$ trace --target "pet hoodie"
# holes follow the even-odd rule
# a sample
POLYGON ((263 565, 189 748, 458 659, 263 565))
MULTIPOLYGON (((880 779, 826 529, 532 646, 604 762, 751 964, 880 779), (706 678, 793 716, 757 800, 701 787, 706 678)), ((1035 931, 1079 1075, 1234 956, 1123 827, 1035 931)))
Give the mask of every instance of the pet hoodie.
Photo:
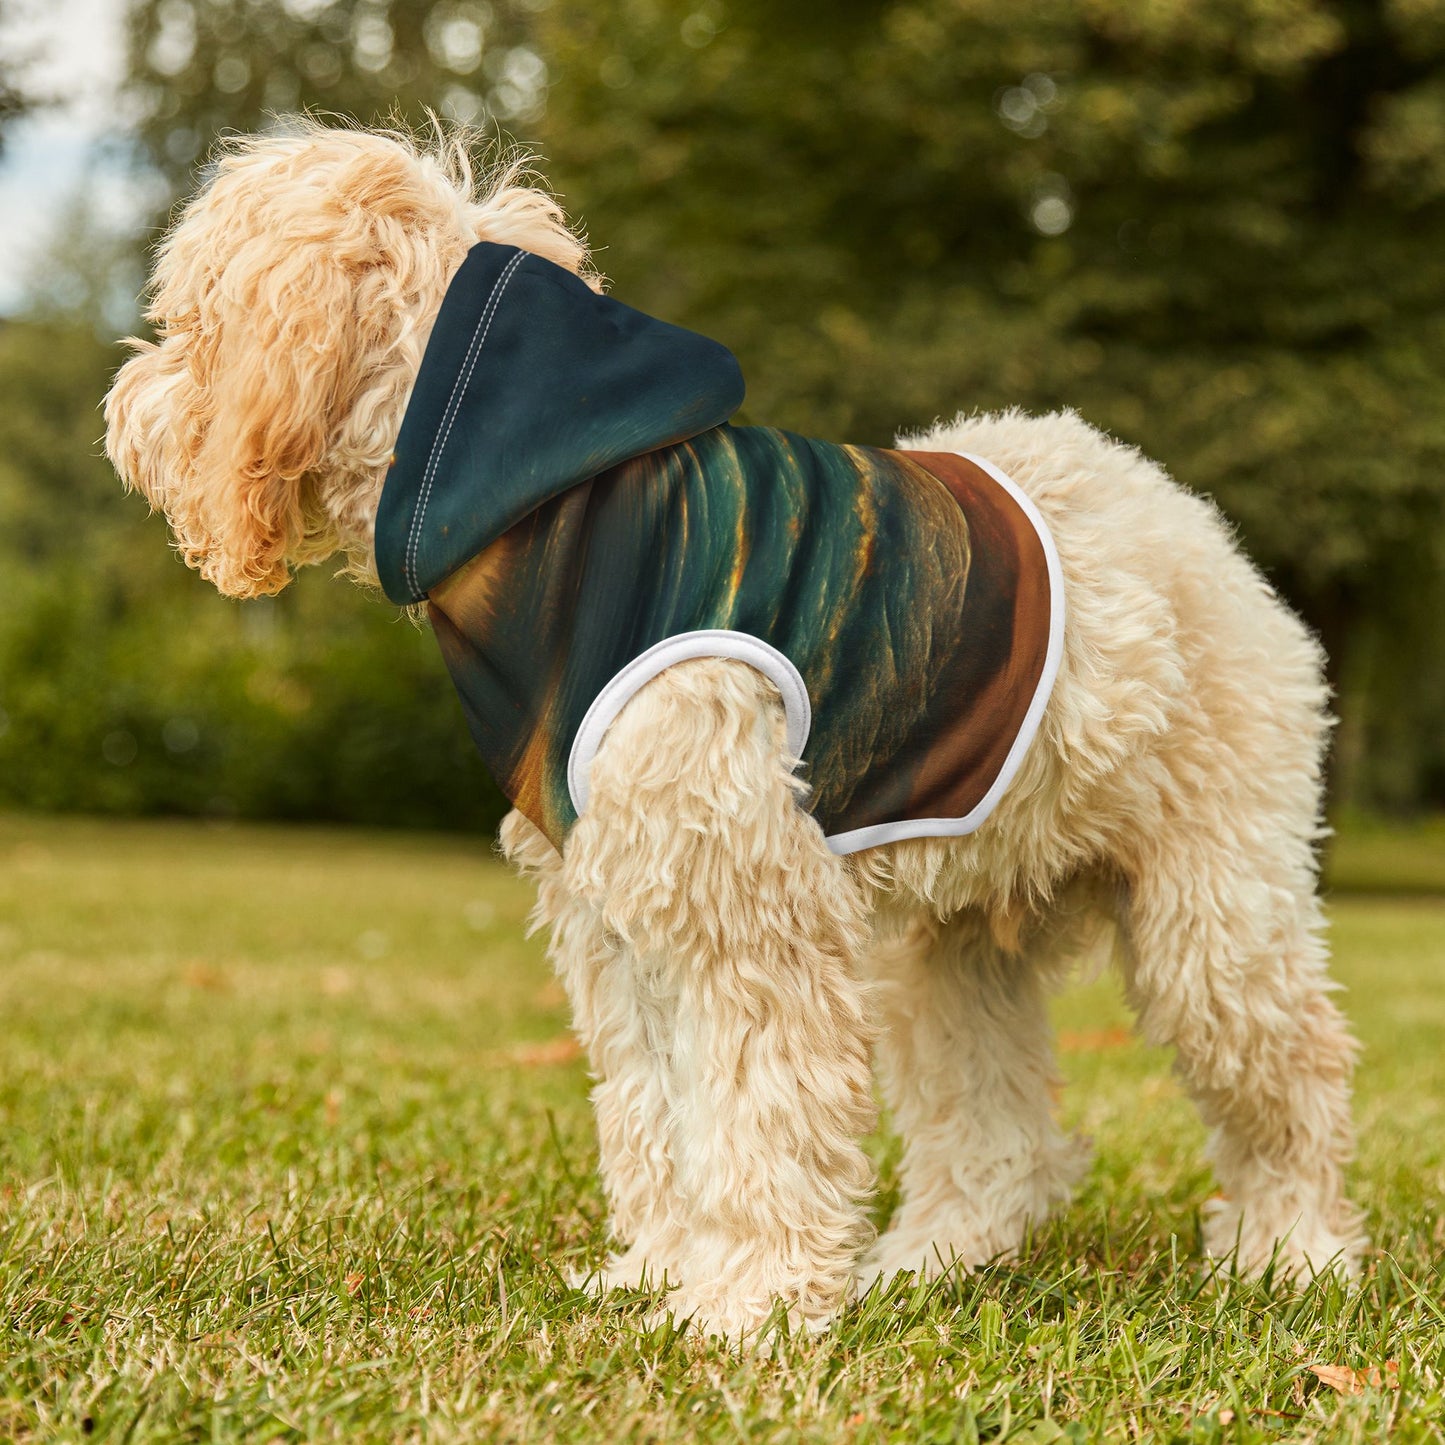
POLYGON ((726 347, 600 296, 571 273, 531 253, 483 241, 472 249, 446 292, 408 404, 376 518, 375 557, 385 594, 399 605, 424 601, 478 750, 506 797, 559 847, 586 804, 589 766, 611 722, 635 691, 673 662, 705 656, 742 659, 776 683, 786 713, 787 741, 810 788, 804 803, 839 854, 906 837, 967 834, 985 819, 1012 778, 1037 728, 1059 664, 1063 611, 1057 556, 1037 511, 1000 471, 982 458, 837 445, 762 427, 729 425, 745 390, 737 363, 726 347))

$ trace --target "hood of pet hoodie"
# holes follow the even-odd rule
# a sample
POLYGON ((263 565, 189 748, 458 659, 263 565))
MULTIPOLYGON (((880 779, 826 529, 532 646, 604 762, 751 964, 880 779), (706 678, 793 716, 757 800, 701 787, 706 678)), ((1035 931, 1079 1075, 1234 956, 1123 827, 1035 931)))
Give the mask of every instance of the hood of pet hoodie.
POLYGON ((453 278, 435 322, 402 424, 376 518, 375 553, 381 586, 391 601, 404 605, 422 601, 432 588, 546 501, 624 460, 695 435, 729 419, 743 401, 744 385, 737 361, 723 345, 654 319, 594 291, 570 271, 515 247, 483 242, 472 249, 453 278))
POLYGON ((625 702, 668 665, 698 657, 747 661, 777 685, 785 711, 787 749, 801 760, 808 808, 838 853, 906 837, 962 834, 980 826, 1019 767, 1057 671, 1063 615, 1055 554, 1039 516, 1003 475, 983 459, 835 445, 765 428, 726 425, 743 398, 742 374, 727 348, 598 295, 563 268, 511 247, 479 243, 453 279, 428 343, 377 513, 375 558, 386 595, 402 605, 423 600, 482 759, 507 797, 559 847, 586 804, 591 761, 625 702))

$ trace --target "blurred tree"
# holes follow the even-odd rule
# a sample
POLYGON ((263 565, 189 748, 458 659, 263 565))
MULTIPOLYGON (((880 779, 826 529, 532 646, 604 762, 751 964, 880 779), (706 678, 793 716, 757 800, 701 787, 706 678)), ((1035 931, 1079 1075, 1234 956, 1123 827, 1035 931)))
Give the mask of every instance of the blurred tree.
POLYGON ((0 574, 6 581, 6 605, 0 613, 0 805, 137 813, 172 812, 479 828, 494 826, 505 806, 470 745, 457 701, 428 637, 355 589, 312 571, 282 598, 243 605, 222 598, 180 563, 167 544, 164 522, 124 495, 101 451, 99 403, 115 358, 85 318, 50 316, 0 324, 0 574))
MULTIPOLYGON (((588 224, 602 263, 629 301, 720 336, 741 355, 756 417, 874 443, 959 408, 1069 405, 1164 461, 1181 480, 1216 497, 1281 587, 1325 637, 1348 725, 1341 749, 1346 793, 1372 793, 1359 689, 1380 685, 1374 620, 1390 612, 1392 666, 1410 676, 1445 670, 1438 619, 1410 606, 1445 559, 1445 9, 1435 0, 971 0, 796 0, 785 9, 757 0, 620 0, 606 8, 565 0, 541 17, 538 44, 553 77, 543 136, 554 181, 588 224)), ((1411 796, 1439 754, 1437 723, 1415 713, 1413 769, 1393 759, 1391 797, 1411 796)))
MULTIPOLYGON (((23 71, 30 58, 6 34, 4 46, 0 46, 0 156, 4 151, 6 133, 12 123, 33 107, 35 100, 23 82, 23 71)), ((4 35, 14 22, 17 8, 11 0, 0 0, 0 35, 4 35)))
MULTIPOLYGON (((132 8, 129 106, 141 159, 180 195, 218 131, 268 125, 268 113, 306 106, 376 121, 421 122, 426 105, 453 119, 509 127, 547 147, 550 174, 625 300, 726 340, 744 361, 753 418, 873 443, 961 408, 1070 405, 1164 461, 1181 480, 1216 497, 1283 590, 1325 636, 1341 693, 1344 796, 1359 801, 1445 801, 1445 655, 1438 632, 1445 544, 1445 13, 1439 0, 769 0, 765 0, 141 0, 132 8)), ((199 806, 166 791, 185 770, 169 750, 149 773, 142 764, 180 698, 204 699, 204 737, 248 737, 205 759, 241 809, 367 817, 367 775, 404 816, 459 817, 443 785, 459 733, 441 730, 424 641, 364 598, 311 577, 264 609, 223 604, 167 557, 150 523, 86 462, 61 477, 56 448, 100 430, 93 411, 43 432, 69 388, 103 387, 56 318, 54 338, 0 333, 14 465, 0 468, 0 552, 33 583, 34 611, 13 606, 0 631, 0 705, 27 673, 15 659, 62 635, 73 685, 104 671, 91 695, 85 787, 53 768, 52 794, 81 799, 103 779, 113 806, 199 806), (48 584, 38 562, 80 547, 114 561, 48 584)), ((12 707, 11 750, 76 712, 32 691, 12 707)))
MULTIPOLYGON (((133 812, 174 811, 476 827, 495 825, 505 805, 470 746, 458 706, 429 639, 372 599, 312 573, 276 600, 239 605, 220 598, 179 564, 165 545, 164 525, 123 494, 99 449, 99 402, 119 357, 93 335, 98 318, 115 315, 114 281, 128 269, 104 228, 78 207, 32 286, 28 317, 0 328, 0 563, 15 592, 0 625, 0 804, 133 812)), ((222 130, 264 127, 274 111, 323 107, 374 123, 422 124, 428 106, 453 120, 523 119, 539 112, 547 80, 540 59, 522 43, 528 0, 503 13, 486 3, 383 4, 290 0, 234 5, 217 0, 144 0, 130 11, 130 65, 125 102, 135 117, 134 158, 160 209, 195 184, 195 167, 222 130)))
POLYGON ((0 450, 0 555, 14 568, 47 572, 72 559, 128 555, 145 513, 125 504, 113 472, 97 444, 103 425, 97 404, 107 388, 114 363, 112 348, 99 342, 87 326, 71 321, 11 320, 0 326, 0 394, 6 398, 3 446, 0 450))
POLYGON ((531 15, 549 0, 290 0, 142 0, 131 12, 129 93, 139 112, 138 136, 147 160, 167 178, 176 194, 189 188, 193 170, 216 136, 228 130, 256 130, 278 114, 306 109, 347 116, 368 124, 421 123, 428 106, 448 120, 470 124, 533 122, 546 104, 547 67, 528 43, 531 15))

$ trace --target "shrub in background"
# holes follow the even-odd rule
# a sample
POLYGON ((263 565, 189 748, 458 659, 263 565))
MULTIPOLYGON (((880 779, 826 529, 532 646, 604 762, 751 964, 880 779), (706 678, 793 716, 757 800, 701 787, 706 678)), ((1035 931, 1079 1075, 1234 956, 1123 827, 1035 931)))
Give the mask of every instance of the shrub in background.
POLYGON ((348 597, 345 585, 310 576, 298 584, 298 605, 225 603, 221 598, 122 610, 95 580, 69 575, 23 586, 0 620, 0 803, 34 809, 326 820, 402 826, 492 829, 506 807, 472 749, 455 696, 430 637, 385 607, 348 597), (307 616, 334 603, 339 614, 328 627, 309 628, 307 616))

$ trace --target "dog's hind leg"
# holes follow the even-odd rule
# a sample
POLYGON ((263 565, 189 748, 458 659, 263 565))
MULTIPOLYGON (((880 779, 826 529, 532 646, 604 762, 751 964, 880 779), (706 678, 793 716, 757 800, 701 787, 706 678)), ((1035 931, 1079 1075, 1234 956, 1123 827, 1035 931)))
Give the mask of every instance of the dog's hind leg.
POLYGON ((1205 1243, 1212 1254, 1236 1254, 1242 1272, 1261 1273, 1278 1247, 1278 1265, 1285 1272, 1353 1271, 1364 1243, 1357 1214, 1344 1195, 1343 1172, 1353 1148, 1349 1087, 1356 1047, 1332 998, 1313 847, 1318 828, 1326 719, 1318 649, 1302 628, 1230 557, 1200 575, 1179 569, 1175 640, 1188 688, 1175 699, 1170 732, 1160 745, 1119 773, 1113 802, 1101 794, 1094 816, 1117 825, 1116 865, 1126 884, 1125 979, 1146 1039, 1176 1048, 1178 1070, 1212 1132, 1210 1152, 1225 1199, 1206 1222, 1205 1243))
POLYGON ((654 1211, 666 1219, 670 1311, 705 1331, 737 1339, 758 1331, 780 1299, 796 1325, 821 1327, 849 1295, 857 1254, 870 1237, 864 1205, 873 1178, 860 1142, 874 1122, 866 1012, 854 961, 866 935, 862 891, 799 805, 777 695, 762 675, 741 662, 700 660, 676 664, 641 690, 617 718, 591 767, 588 805, 566 846, 567 885, 624 947, 593 1012, 646 1021, 631 1057, 648 1075, 628 1087, 625 1111, 637 1126, 630 1156, 647 1159, 649 1176, 666 1200, 654 1211))
POLYGON ((1045 995, 1056 965, 1046 953, 1001 948, 982 913, 969 911, 947 921, 921 920, 910 924, 901 937, 878 944, 872 954, 883 1023, 877 1051, 885 1096, 904 1144, 900 1209, 861 1270, 860 1284, 911 1270, 933 1275, 953 1267, 972 1268, 1015 1252, 1030 1221, 1039 1221, 1067 1198, 1087 1162, 1087 1146, 1061 1133, 1052 1114, 1054 1063, 1045 995))
POLYGON ((1245 1273, 1260 1273, 1276 1253, 1281 1272, 1354 1271, 1364 1241, 1357 1213, 1345 1198, 1342 1172, 1351 1152, 1350 1077, 1356 1048, 1331 998, 1319 907, 1307 881, 1287 877, 1277 853, 1253 859, 1247 838, 1222 839, 1213 851, 1195 831, 1185 852, 1157 854, 1131 887, 1126 983, 1146 1039, 1175 1045, 1178 1070, 1212 1132, 1210 1154, 1224 1195, 1206 1220, 1205 1247, 1218 1257, 1237 1252, 1237 1265, 1245 1273))

